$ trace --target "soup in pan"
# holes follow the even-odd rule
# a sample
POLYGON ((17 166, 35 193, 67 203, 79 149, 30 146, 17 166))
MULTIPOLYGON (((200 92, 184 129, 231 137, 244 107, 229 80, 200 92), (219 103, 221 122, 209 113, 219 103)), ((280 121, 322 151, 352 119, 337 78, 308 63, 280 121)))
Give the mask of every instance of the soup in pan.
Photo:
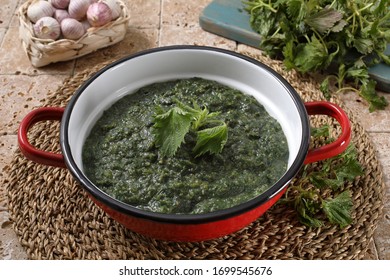
POLYGON ((160 213, 197 214, 220 210, 234 206, 254 198, 268 189, 285 173, 289 154, 287 140, 280 125, 254 97, 217 82, 200 78, 192 78, 162 82, 146 86, 124 97, 107 109, 92 129, 83 146, 83 166, 85 174, 96 186, 114 198, 137 208, 160 213), (198 105, 218 114, 218 119, 223 121, 227 126, 228 139, 219 153, 206 153, 196 156, 193 152, 197 134, 189 132, 173 156, 162 155, 153 135, 154 118, 156 107, 166 111, 175 106, 178 102, 187 106, 198 105))

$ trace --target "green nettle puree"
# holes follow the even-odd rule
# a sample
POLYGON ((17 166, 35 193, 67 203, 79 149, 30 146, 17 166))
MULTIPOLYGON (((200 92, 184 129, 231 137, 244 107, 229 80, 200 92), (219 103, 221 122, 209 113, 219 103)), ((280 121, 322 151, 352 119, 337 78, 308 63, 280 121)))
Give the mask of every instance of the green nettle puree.
POLYGON ((86 175, 101 189, 112 197, 138 208, 161 213, 171 213, 192 214, 205 213, 230 207, 249 200, 262 193, 275 183, 286 172, 288 156, 287 140, 280 126, 253 97, 219 83, 199 78, 192 78, 153 84, 142 88, 133 94, 127 95, 107 110, 94 126, 84 145, 83 152, 83 162, 86 175), (218 119, 224 120, 228 126, 228 140, 221 153, 214 155, 206 154, 195 158, 192 152, 196 138, 190 132, 186 137, 184 142, 173 157, 161 157, 158 149, 154 144, 154 138, 152 132, 152 117, 157 105, 167 110, 175 105, 174 99, 191 106, 194 101, 202 107, 206 106, 210 112, 220 112, 218 119))

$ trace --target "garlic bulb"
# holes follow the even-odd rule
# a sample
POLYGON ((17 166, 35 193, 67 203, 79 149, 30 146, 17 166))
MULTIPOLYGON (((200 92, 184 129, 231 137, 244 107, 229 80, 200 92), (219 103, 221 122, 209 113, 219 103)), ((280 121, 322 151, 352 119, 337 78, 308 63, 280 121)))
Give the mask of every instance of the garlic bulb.
POLYGON ((86 15, 88 8, 92 3, 96 2, 96 0, 70 0, 69 7, 68 5, 68 10, 70 17, 75 19, 79 20, 83 19, 86 15))
POLYGON ((87 31, 91 26, 89 22, 87 21, 89 20, 84 20, 81 22, 86 32, 87 32, 87 31))
POLYGON ((111 10, 108 5, 102 2, 98 2, 90 5, 87 11, 87 18, 89 22, 93 27, 97 27, 102 26, 108 23, 112 20, 112 14, 111 10))
POLYGON ((55 10, 54 17, 59 23, 61 23, 63 19, 68 18, 70 18, 70 16, 67 10, 60 9, 56 9, 58 10, 55 10))
POLYGON ((51 4, 54 8, 61 9, 66 9, 68 7, 70 0, 49 0, 49 4, 50 2, 51 4))
POLYGON ((40 18, 45 17, 51 17, 54 13, 54 9, 52 5, 49 2, 40 0, 39 1, 35 1, 28 7, 27 11, 27 15, 31 22, 36 23, 40 18))
POLYGON ((86 32, 84 27, 83 24, 75 19, 71 18, 66 18, 68 19, 64 19, 61 23, 61 30, 64 37, 68 39, 75 40, 80 39, 85 33, 86 32))
POLYGON ((59 38, 61 33, 60 25, 57 20, 51 17, 42 17, 35 23, 33 27, 35 36, 42 39, 50 39, 55 40, 59 38))
POLYGON ((112 15, 112 20, 114 20, 120 17, 122 11, 121 7, 117 1, 115 0, 101 0, 98 2, 102 2, 106 4, 111 9, 112 15))

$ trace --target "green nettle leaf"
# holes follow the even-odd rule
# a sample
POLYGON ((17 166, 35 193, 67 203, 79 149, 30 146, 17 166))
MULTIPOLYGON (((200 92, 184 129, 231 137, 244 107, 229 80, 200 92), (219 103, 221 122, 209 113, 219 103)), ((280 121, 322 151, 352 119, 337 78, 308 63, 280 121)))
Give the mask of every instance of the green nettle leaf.
POLYGON ((161 148, 161 154, 168 156, 173 156, 177 150, 184 141, 185 136, 189 131, 192 119, 192 116, 180 108, 174 107, 167 112, 154 115, 153 118, 154 118, 153 133, 155 137, 155 142, 157 146, 161 148))
POLYGON ((376 16, 380 16, 386 8, 386 4, 388 4, 388 0, 378 0, 380 1, 375 1, 376 8, 373 10, 373 14, 376 16))
POLYGON ((294 64, 294 56, 295 58, 294 50, 294 46, 295 48, 293 41, 288 41, 284 47, 283 50, 283 54, 284 58, 283 62, 287 69, 293 69, 295 65, 294 64))
POLYGON ((202 155, 208 152, 211 154, 216 154, 221 152, 227 140, 228 136, 228 132, 227 125, 223 124, 215 127, 203 129, 204 130, 197 131, 197 140, 196 145, 193 150, 196 156, 197 157, 202 155))
POLYGON ((390 56, 385 54, 381 54, 379 55, 380 57, 383 61, 384 62, 388 65, 390 65, 390 56))
POLYGON ((310 227, 319 227, 323 225, 323 222, 320 220, 312 216, 308 215, 307 214, 304 208, 299 211, 300 217, 299 215, 299 220, 301 223, 310 227))
POLYGON ((306 73, 312 70, 315 70, 326 61, 328 57, 328 53, 326 49, 322 43, 313 35, 310 41, 303 46, 297 54, 294 60, 295 65, 300 72, 306 73))
POLYGON ((160 148, 160 151, 163 156, 173 156, 184 141, 186 134, 193 130, 197 135, 197 141, 193 151, 197 157, 206 153, 215 154, 221 152, 228 138, 228 128, 225 122, 216 119, 220 112, 212 112, 211 114, 207 108, 202 109, 195 103, 193 104, 193 108, 176 100, 177 106, 166 112, 159 107, 157 107, 153 119, 154 123, 152 133, 154 134, 156 146, 160 148), (202 130, 198 130, 207 125, 208 128, 202 130), (212 126, 217 124, 219 126, 212 126))
POLYGON ((291 0, 286 3, 287 5, 287 11, 290 17, 295 19, 298 21, 299 21, 303 20, 306 14, 306 4, 304 0, 291 0))
POLYGON ((305 197, 305 193, 302 193, 295 201, 295 208, 297 211, 299 215, 299 219, 301 223, 310 227, 318 227, 323 225, 323 222, 315 217, 315 215, 318 211, 319 207, 318 203, 312 200, 305 197))
POLYGON ((374 43, 372 40, 364 38, 358 38, 354 40, 353 45, 361 54, 369 54, 373 52, 375 45, 374 47, 374 43))
POLYGON ((337 32, 341 32, 348 23, 344 20, 340 20, 339 22, 332 27, 331 31, 337 33, 337 32))
POLYGON ((257 26, 258 28, 254 30, 259 33, 262 37, 269 36, 273 31, 275 27, 275 21, 276 19, 274 14, 270 11, 265 9, 261 9, 262 11, 263 16, 261 17, 251 17, 250 19, 252 26, 257 26))
POLYGON ((355 81, 369 79, 369 74, 367 68, 358 68, 354 66, 349 68, 348 68, 346 72, 345 71, 346 77, 354 79, 355 81))
POLYGON ((332 199, 327 199, 322 202, 322 207, 324 212, 328 218, 332 223, 337 224, 342 228, 343 228, 352 223, 351 211, 353 207, 353 203, 351 197, 350 191, 345 191, 332 199))
POLYGON ((329 125, 324 125, 320 127, 311 127, 311 136, 316 138, 323 137, 329 137, 330 133, 329 132, 329 125))
MULTIPOLYGON (((325 216, 331 222, 340 225, 340 227, 344 227, 352 222, 351 213, 353 202, 349 191, 345 191, 333 198, 325 199, 321 197, 321 193, 327 193, 331 195, 342 187, 346 186, 346 182, 353 182, 358 176, 363 175, 363 169, 358 160, 356 147, 351 143, 343 153, 335 157, 322 161, 317 171, 312 171, 310 165, 306 165, 303 170, 301 183, 289 187, 295 191, 295 197, 289 200, 287 193, 285 201, 292 203, 302 224, 312 227, 318 227, 324 225, 321 216, 325 216), (306 183, 310 188, 306 190, 306 183)), ((312 128, 311 133, 311 137, 326 137, 325 142, 332 141, 329 124, 316 128, 312 128)))
POLYGON ((352 181, 358 176, 363 175, 363 170, 357 158, 357 154, 354 145, 349 145, 346 151, 340 155, 333 159, 329 159, 325 161, 321 170, 317 172, 312 172, 309 177, 310 182, 320 188, 325 188, 327 187, 336 190, 343 186, 345 182, 352 181))
POLYGON ((374 80, 370 80, 370 81, 362 85, 360 89, 360 94, 365 100, 369 102, 369 111, 371 112, 376 110, 377 109, 384 109, 388 104, 388 103, 385 97, 377 95, 375 89, 376 83, 374 80))
MULTIPOLYGON (((329 7, 326 7, 321 10, 309 16, 305 19, 305 22, 311 27, 321 33, 325 33, 329 31, 333 31, 332 28, 334 28, 336 24, 340 22, 343 17, 342 13, 334 9, 329 7)), ((342 29, 341 25, 335 29, 341 31, 342 29)))
POLYGON ((330 79, 331 78, 327 77, 321 82, 320 87, 320 89, 326 99, 329 100, 331 96, 330 95, 330 79))

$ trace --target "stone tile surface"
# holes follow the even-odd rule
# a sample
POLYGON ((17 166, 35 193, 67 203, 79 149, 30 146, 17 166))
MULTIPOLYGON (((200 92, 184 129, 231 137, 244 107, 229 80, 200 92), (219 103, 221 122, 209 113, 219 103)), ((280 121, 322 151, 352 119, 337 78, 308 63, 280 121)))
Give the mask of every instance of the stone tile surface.
MULTIPOLYGON (((4 176, 7 171, 7 167, 17 146, 16 141, 16 130, 21 119, 32 109, 41 105, 48 93, 57 89, 66 78, 104 62, 120 58, 139 51, 159 46, 165 46, 178 44, 201 45, 213 46, 238 51, 253 51, 252 47, 240 44, 204 31, 199 27, 198 18, 204 7, 209 4, 212 0, 199 0, 195 1, 181 0, 122 0, 128 7, 130 11, 130 19, 126 36, 123 41, 113 46, 102 49, 79 59, 54 64, 40 68, 32 67, 23 49, 19 39, 17 9, 27 0, 0 0, 0 152, 0 259, 25 259, 27 256, 12 229, 7 210, 7 201, 3 187, 4 176)), ((386 185, 384 212, 366 257, 368 259, 390 259, 390 108, 370 114, 364 101, 353 93, 348 93, 340 95, 346 105, 353 113, 368 133, 377 150, 378 158, 382 166, 386 185)), ((384 95, 390 103, 390 94, 384 94, 384 95)))
POLYGON ((12 0, 3 0, 1 1, 0 18, 0 28, 7 27, 8 27, 11 21, 13 15, 18 3, 18 1, 12 0))
MULTIPOLYGON (((199 17, 202 11, 210 2, 210 0, 199 0, 195 1, 177 0, 163 0, 162 3, 162 14, 161 18, 162 22, 162 25, 174 25, 178 27, 198 27, 199 17)), ((177 35, 180 36, 180 34, 177 35)))
POLYGON ((0 27, 0 47, 2 43, 6 32, 7 30, 7 29, 2 27, 1 29, 0 27))
POLYGON ((210 33, 206 33, 199 27, 183 27, 172 25, 163 25, 161 29, 160 46, 179 45, 195 45, 210 46, 233 50, 236 48, 236 43, 232 41, 215 35, 210 33))
POLYGON ((0 75, 0 81, 1 91, 0 98, 1 102, 0 113, 1 117, 0 122, 0 133, 15 134, 20 122, 25 115, 33 109, 41 105, 46 95, 52 91, 55 91, 62 83, 64 79, 64 76, 48 75, 30 76, 22 75, 0 75))
MULTIPOLYGON (((367 104, 363 98, 359 97, 356 93, 350 92, 340 94, 341 98, 345 103, 359 119, 360 122, 367 132, 381 132, 383 131, 390 132, 390 108, 388 107, 384 110, 380 110, 373 112, 369 112, 367 104)), ((384 96, 390 104, 390 94, 380 92, 377 94, 384 96)))
POLYGON ((15 232, 12 227, 12 223, 9 216, 6 196, 3 183, 4 177, 4 173, 7 172, 7 166, 13 154, 17 147, 16 142, 16 135, 0 135, 0 148, 2 156, 0 159, 0 259, 26 259, 27 257, 26 253, 24 249, 20 244, 17 237, 15 232))
POLYGON ((136 28, 159 28, 160 24, 161 4, 161 0, 147 0, 149 1, 141 0, 125 0, 124 3, 126 3, 129 8, 129 14, 130 18, 129 22, 129 26, 136 28))
POLYGON ((119 59, 140 51, 143 50, 156 47, 158 46, 158 29, 145 28, 141 29, 135 28, 128 28, 126 35, 123 41, 122 41, 117 44, 98 50, 95 52, 78 59, 76 66, 76 71, 81 71, 95 66, 102 63, 119 59))

